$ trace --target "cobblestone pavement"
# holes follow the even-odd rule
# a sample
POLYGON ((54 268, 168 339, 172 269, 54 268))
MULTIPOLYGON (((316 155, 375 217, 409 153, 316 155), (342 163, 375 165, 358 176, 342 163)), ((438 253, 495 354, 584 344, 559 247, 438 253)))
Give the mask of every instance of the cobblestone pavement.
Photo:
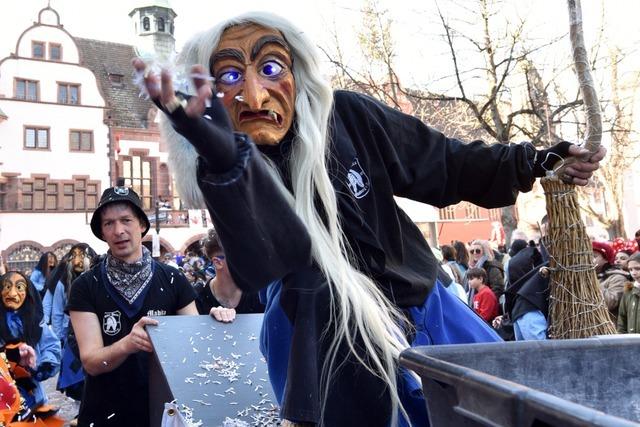
POLYGON ((57 415, 65 420, 65 427, 68 426, 68 422, 77 416, 77 407, 73 404, 74 401, 56 390, 57 376, 45 381, 43 384, 49 400, 49 404, 60 409, 57 415))

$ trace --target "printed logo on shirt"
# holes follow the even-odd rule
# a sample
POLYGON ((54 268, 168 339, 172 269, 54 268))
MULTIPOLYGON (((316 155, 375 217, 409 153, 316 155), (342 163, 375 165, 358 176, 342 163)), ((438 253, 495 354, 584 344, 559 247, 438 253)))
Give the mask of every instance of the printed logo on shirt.
POLYGON ((166 310, 149 310, 146 315, 149 316, 163 316, 167 314, 166 310))
POLYGON ((370 183, 368 177, 361 166, 357 157, 353 161, 348 172, 347 177, 347 185, 350 190, 356 199, 360 199, 367 195, 370 189, 370 183))
POLYGON ((119 333, 121 329, 121 323, 120 318, 121 314, 120 311, 115 311, 111 312, 105 312, 103 319, 103 332, 108 335, 113 336, 119 333))

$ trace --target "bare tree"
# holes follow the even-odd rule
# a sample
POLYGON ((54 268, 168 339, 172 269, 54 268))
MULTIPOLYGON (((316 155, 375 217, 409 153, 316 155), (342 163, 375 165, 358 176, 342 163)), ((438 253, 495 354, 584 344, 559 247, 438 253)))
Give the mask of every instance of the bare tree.
POLYGON ((609 135, 611 143, 606 159, 597 173, 593 185, 579 192, 582 201, 580 205, 587 214, 596 219, 607 229, 610 238, 625 236, 623 207, 626 171, 630 170, 639 159, 638 146, 639 135, 634 129, 633 125, 635 117, 634 112, 637 107, 636 101, 640 84, 640 73, 636 72, 629 79, 624 80, 620 74, 619 64, 626 59, 626 55, 618 48, 614 46, 609 55, 609 64, 603 68, 609 68, 609 81, 610 99, 604 101, 603 116, 603 133, 609 135), (602 203, 593 203, 594 199, 602 203))
MULTIPOLYGON (((544 52, 566 38, 566 34, 534 43, 528 36, 527 19, 507 21, 501 13, 503 3, 498 0, 476 0, 471 7, 468 2, 459 3, 456 10, 454 1, 447 2, 447 10, 440 9, 436 0, 436 14, 442 29, 442 37, 448 52, 451 74, 436 81, 424 82, 419 87, 407 88, 401 83, 394 65, 393 23, 387 10, 381 8, 376 0, 368 0, 362 10, 362 28, 358 35, 358 42, 362 52, 362 65, 357 67, 346 64, 336 34, 334 50, 324 52, 336 69, 334 80, 335 86, 363 92, 419 118, 449 135, 465 140, 482 139, 490 143, 507 143, 511 141, 528 140, 537 146, 547 147, 561 140, 567 132, 580 134, 584 128, 584 115, 581 110, 582 98, 576 86, 568 90, 563 76, 572 68, 569 63, 550 66, 541 62, 544 52), (453 83, 447 92, 429 89, 446 78, 453 83), (568 126, 573 122, 575 126, 573 131, 568 126)), ((622 103, 618 109, 614 107, 616 97, 611 96, 609 127, 604 131, 611 133, 612 139, 629 139, 628 144, 616 144, 619 156, 612 152, 610 163, 612 174, 607 176, 607 165, 603 169, 600 181, 609 183, 612 177, 622 179, 615 171, 633 159, 628 153, 635 139, 628 129, 633 117, 629 115, 629 105, 622 103), (624 164, 614 158, 624 159, 624 164)), ((621 208, 623 190, 607 186, 607 194, 615 194, 619 200, 607 200, 608 212, 593 209, 588 213, 611 227, 616 220, 621 224, 621 208)), ((502 209, 502 220, 507 236, 516 225, 514 207, 502 209)), ((593 64, 601 64, 597 58, 603 44, 601 29, 591 55, 593 64)), ((617 99, 629 99, 630 92, 626 86, 617 99)))

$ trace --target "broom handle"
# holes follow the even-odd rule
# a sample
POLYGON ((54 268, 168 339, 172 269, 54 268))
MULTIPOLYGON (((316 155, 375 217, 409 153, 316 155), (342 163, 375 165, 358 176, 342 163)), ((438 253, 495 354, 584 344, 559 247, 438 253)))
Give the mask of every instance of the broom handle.
POLYGON ((597 152, 600 146, 602 137, 602 122, 600 106, 595 88, 594 81, 591 72, 587 52, 585 46, 583 31, 581 0, 567 0, 569 12, 570 26, 570 38, 576 75, 577 75, 585 109, 586 115, 586 124, 587 128, 585 138, 585 148, 591 153, 597 152))

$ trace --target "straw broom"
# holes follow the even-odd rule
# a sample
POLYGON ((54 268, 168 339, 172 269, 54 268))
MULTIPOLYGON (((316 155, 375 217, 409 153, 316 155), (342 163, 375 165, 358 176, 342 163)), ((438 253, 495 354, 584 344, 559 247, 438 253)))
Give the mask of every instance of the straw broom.
MULTIPOLYGON (((558 178, 568 161, 560 164, 557 170, 541 180, 545 195, 549 221, 548 246, 551 272, 548 334, 550 338, 559 339, 582 338, 599 335, 616 333, 601 292, 593 263, 592 246, 581 218, 575 187, 565 183, 558 178)), ((568 0, 570 23, 570 36, 574 62, 586 111, 586 119, 587 127, 585 147, 592 153, 598 152, 602 135, 602 126, 600 108, 589 66, 582 28, 582 16, 580 0, 568 0)))

